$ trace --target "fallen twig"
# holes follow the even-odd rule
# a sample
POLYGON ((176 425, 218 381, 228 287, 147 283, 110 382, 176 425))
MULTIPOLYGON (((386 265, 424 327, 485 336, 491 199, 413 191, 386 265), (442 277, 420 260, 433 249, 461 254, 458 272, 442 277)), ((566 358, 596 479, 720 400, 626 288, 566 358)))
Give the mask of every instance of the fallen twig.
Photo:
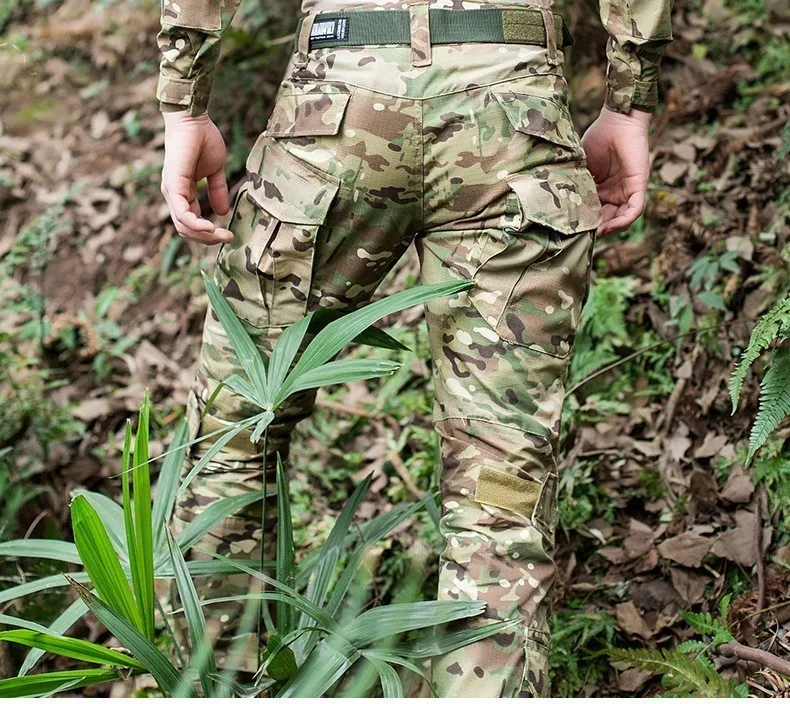
POLYGON ((790 662, 771 653, 741 644, 736 641, 730 641, 719 646, 718 652, 727 657, 733 656, 747 661, 756 663, 780 674, 786 675, 790 675, 790 662))

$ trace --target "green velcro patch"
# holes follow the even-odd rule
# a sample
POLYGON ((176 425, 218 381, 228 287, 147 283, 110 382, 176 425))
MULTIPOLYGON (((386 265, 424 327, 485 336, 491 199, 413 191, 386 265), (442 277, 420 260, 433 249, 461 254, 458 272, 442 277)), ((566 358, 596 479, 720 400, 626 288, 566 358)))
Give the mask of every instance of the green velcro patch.
POLYGON ((475 490, 475 500, 481 503, 512 511, 530 520, 539 495, 542 484, 534 480, 517 477, 507 473, 483 466, 480 471, 475 490))

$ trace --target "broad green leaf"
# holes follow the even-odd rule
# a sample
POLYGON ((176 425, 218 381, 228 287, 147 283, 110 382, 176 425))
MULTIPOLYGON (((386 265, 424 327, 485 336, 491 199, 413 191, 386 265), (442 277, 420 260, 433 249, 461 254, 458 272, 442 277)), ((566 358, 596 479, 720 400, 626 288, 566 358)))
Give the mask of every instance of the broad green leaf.
MULTIPOLYGON (((385 331, 372 325, 351 341, 361 345, 365 345, 398 351, 409 351, 408 347, 393 337, 385 331)), ((314 335, 331 322, 345 315, 345 311, 325 309, 319 309, 313 313, 308 332, 309 334, 314 335)))
POLYGON ((85 496, 96 511, 105 527, 116 552, 123 561, 128 561, 128 549, 125 532, 123 510, 121 506, 105 495, 82 489, 78 489, 71 493, 73 497, 80 496, 85 496))
POLYGON ((469 289, 473 284, 470 280, 433 285, 419 286, 399 292, 356 310, 329 324, 312 340, 283 384, 277 396, 277 401, 287 398, 291 393, 290 388, 296 385, 302 374, 318 367, 331 359, 358 335, 381 318, 409 307, 417 305, 441 296, 450 295, 469 289))
POLYGON ((132 658, 124 654, 94 643, 60 635, 52 635, 24 629, 17 629, 0 632, 0 641, 13 642, 27 647, 43 649, 47 652, 87 662, 137 669, 142 669, 141 664, 132 658))
POLYGON ((95 668, 91 669, 76 670, 30 675, 0 680, 0 698, 33 697, 50 694, 55 690, 64 691, 60 688, 65 684, 67 689, 72 689, 116 680, 120 678, 120 674, 116 670, 95 668))
MULTIPOLYGON (((88 611, 87 607, 80 599, 76 599, 73 603, 54 620, 49 627, 44 629, 44 631, 53 635, 62 635, 88 611)), ((44 651, 40 649, 32 649, 27 655, 18 673, 20 677, 25 675, 28 671, 34 667, 44 654, 44 651)), ((24 627, 31 628, 30 624, 24 627)))
POLYGON ((263 401, 268 395, 268 388, 267 373, 264 360, 248 333, 216 285, 206 274, 202 273, 207 293, 213 310, 219 319, 233 347, 240 365, 244 369, 258 396, 263 401))
POLYGON ((245 507, 257 501, 261 501, 263 497, 263 491, 254 491, 214 501, 186 526, 177 538, 177 544, 182 552, 190 548, 215 527, 218 523, 245 507))
POLYGON ((186 443, 189 436, 189 429, 186 421, 182 420, 178 426, 168 449, 168 453, 163 462, 159 474, 157 486, 154 496, 152 521, 154 533, 154 541, 155 551, 159 552, 164 546, 164 527, 170 521, 174 508, 176 491, 187 451, 186 443))
POLYGON ((0 543, 0 556, 7 557, 18 557, 55 560, 75 564, 82 564, 81 560, 74 544, 65 541, 44 539, 19 539, 0 543))
POLYGON ((197 592, 182 555, 171 534, 167 531, 166 536, 175 576, 175 581, 187 624, 194 660, 199 657, 198 675, 203 689, 204 696, 212 696, 214 689, 214 684, 210 677, 217 672, 212 646, 208 633, 205 618, 201 608, 197 592))
POLYGON ((372 608, 362 613, 343 629, 343 636, 356 647, 360 648, 387 637, 393 635, 479 615, 484 612, 486 605, 485 601, 426 601, 414 603, 393 604, 372 608))
POLYGON ((154 678, 165 696, 171 696, 178 685, 179 675, 171 663, 132 623, 83 586, 75 582, 71 581, 72 586, 94 615, 129 651, 145 668, 154 678))
POLYGON ((363 359, 351 359, 347 360, 338 360, 326 363, 315 369, 304 372, 289 388, 289 395, 305 390, 329 385, 346 383, 375 378, 392 374, 400 368, 400 363, 387 360, 363 359))
MULTIPOLYGON (((288 484, 280 456, 278 452, 276 468, 278 516, 276 562, 276 576, 279 581, 294 590, 296 583, 295 568, 295 554, 288 484)), ((296 625, 295 610, 286 602, 278 602, 276 609, 276 625, 278 633, 282 635, 290 633, 296 625)))
POLYGON ((142 622, 125 574, 110 541, 104 526, 95 510, 84 496, 78 496, 72 501, 71 508, 72 522, 76 545, 86 570, 99 596, 137 628, 142 630, 142 622))
POLYGON ((267 405, 266 399, 261 398, 259 394, 247 380, 237 374, 233 374, 224 380, 224 385, 228 388, 249 401, 253 404, 263 408, 267 405))
POLYGON ((143 633, 150 641, 154 637, 154 560, 149 451, 149 420, 150 412, 148 391, 146 390, 140 409, 137 433, 135 437, 132 475, 134 490, 132 505, 134 519, 133 525, 137 554, 137 569, 132 570, 133 583, 139 612, 143 626, 143 633))
POLYGON ((277 681, 282 682, 288 680, 295 674, 298 668, 293 651, 284 644, 282 638, 276 634, 270 634, 268 637, 267 646, 261 655, 265 662, 265 673, 277 681))

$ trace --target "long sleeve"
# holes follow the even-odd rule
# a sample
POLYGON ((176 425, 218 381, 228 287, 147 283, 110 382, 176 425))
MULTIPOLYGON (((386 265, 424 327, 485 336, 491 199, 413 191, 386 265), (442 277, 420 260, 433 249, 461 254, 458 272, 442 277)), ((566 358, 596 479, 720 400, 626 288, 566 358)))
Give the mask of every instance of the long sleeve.
POLYGON ((672 0, 600 0, 600 14, 604 27, 610 36, 607 46, 608 61, 606 106, 615 111, 627 113, 633 108, 651 111, 658 103, 658 81, 659 67, 665 47, 672 40, 671 21, 672 0))
POLYGON ((213 81, 214 70, 220 51, 220 41, 223 33, 230 24, 242 0, 161 0, 161 30, 156 38, 161 52, 160 73, 157 95, 162 112, 170 112, 188 110, 191 115, 197 115, 206 111, 213 81))

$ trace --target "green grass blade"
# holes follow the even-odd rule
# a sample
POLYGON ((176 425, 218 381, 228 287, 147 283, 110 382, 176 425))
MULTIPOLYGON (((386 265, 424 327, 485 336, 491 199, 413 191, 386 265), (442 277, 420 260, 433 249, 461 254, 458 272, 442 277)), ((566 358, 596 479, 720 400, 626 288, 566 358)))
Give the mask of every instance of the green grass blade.
POLYGON ((127 619, 83 586, 71 581, 72 586, 94 615, 129 651, 145 668, 154 678, 165 696, 171 696, 178 685, 180 675, 166 657, 127 619))
MULTIPOLYGON (((11 616, 0 614, 0 624, 5 625, 14 626, 21 629, 29 630, 44 634, 55 635, 49 628, 28 620, 11 616)), ((0 631, 1 634, 4 631, 0 631)))
POLYGON ((363 612, 344 628, 343 635, 350 643, 359 648, 367 646, 374 642, 394 635, 479 615, 484 612, 486 604, 482 601, 426 601, 380 606, 363 612))
POLYGON ((137 569, 132 570, 133 583, 138 608, 143 627, 142 632, 149 640, 153 640, 155 611, 154 600, 154 558, 150 475, 149 460, 149 436, 150 412, 148 391, 146 390, 141 406, 138 423, 138 430, 135 438, 132 477, 134 489, 132 504, 134 519, 133 523, 137 557, 137 569))
POLYGON ((131 485, 132 481, 132 437, 131 420, 126 420, 124 444, 122 455, 122 498, 124 526, 128 551, 129 562, 136 608, 139 614, 139 623, 143 625, 145 621, 141 607, 141 595, 139 590, 140 582, 140 549, 136 538, 134 526, 134 511, 132 503, 131 485))
MULTIPOLYGON (((248 566, 244 562, 231 560, 222 555, 202 551, 224 563, 237 567, 240 571, 256 578, 280 591, 280 593, 275 592, 235 596, 235 600, 245 597, 261 599, 289 599, 298 610, 307 613, 308 618, 312 619, 321 627, 329 632, 338 633, 340 628, 338 623, 321 609, 316 607, 311 601, 278 580, 270 577, 259 570, 248 566)), ((216 599, 202 602, 203 603, 217 603, 221 601, 216 599)))
POLYGON ((283 399, 290 395, 290 387, 294 387, 302 374, 318 367, 330 360, 358 335, 380 319, 388 315, 442 296, 454 294, 469 289, 473 284, 469 280, 431 285, 419 286, 399 292, 356 310, 331 323, 318 333, 304 352, 284 383, 278 395, 278 399, 283 399))
POLYGON ((161 466, 156 490, 154 494, 152 521, 154 533, 154 544, 155 552, 159 553, 164 547, 164 526, 170 521, 174 508, 176 492, 187 449, 186 445, 189 435, 188 423, 182 419, 177 428, 169 447, 172 451, 167 454, 161 466))
POLYGON ((45 559, 50 559, 75 564, 83 564, 74 544, 65 541, 44 539, 19 539, 0 543, 0 556, 5 557, 45 559))
MULTIPOLYGON (((295 555, 292 520, 288 484, 279 452, 277 456, 276 472, 278 517, 276 563, 276 576, 278 581, 295 590, 296 577, 295 570, 295 555)), ((285 602, 278 602, 276 609, 276 624, 278 633, 282 636, 291 632, 296 624, 295 611, 292 606, 285 602)))
POLYGON ((189 472, 183 480, 176 493, 176 498, 180 497, 197 474, 204 469, 213 458, 237 435, 246 429, 256 424, 266 416, 268 412, 264 412, 251 417, 229 426, 229 430, 220 437, 211 447, 201 459, 189 472))
POLYGON ((177 544, 182 552, 190 548, 217 525, 221 521, 239 510, 257 501, 261 501, 263 497, 263 491, 261 490, 221 499, 212 503, 194 519, 190 522, 177 538, 177 544))
MULTIPOLYGON (((345 504, 332 529, 322 549, 310 581, 306 597, 320 608, 324 606, 331 580, 336 568, 355 513, 368 490, 373 476, 369 474, 356 488, 345 504)), ((306 625, 303 620, 299 626, 306 625)))
MULTIPOLYGON (((87 606, 80 600, 76 599, 72 604, 57 617, 45 631, 53 635, 62 635, 88 612, 87 606)), ((44 651, 36 648, 31 650, 27 655, 18 673, 19 676, 24 676, 28 671, 34 667, 44 654, 44 651)))
POLYGON ((228 388, 257 406, 264 407, 267 405, 266 400, 260 397, 258 393, 249 381, 237 374, 233 374, 225 379, 223 383, 228 388))
MULTIPOLYGON (((193 655, 193 664, 197 666, 198 672, 204 695, 208 697, 213 696, 214 684, 210 676, 217 673, 217 669, 212 647, 208 634, 206 623, 197 592, 181 552, 171 534, 167 530, 166 537, 175 575, 175 580, 187 624, 193 655)), ((180 689, 184 687, 183 682, 180 689)))
MULTIPOLYGON (((50 589, 68 585, 68 582, 64 574, 45 577, 12 587, 0 591, 0 604, 7 603, 16 599, 50 589)), ((86 582, 91 580, 86 572, 77 572, 66 575, 80 582, 86 582)))
POLYGON ((77 496, 71 503, 72 522, 76 545, 86 570, 99 596, 142 632, 142 622, 126 577, 116 554, 111 544, 104 526, 95 510, 84 496, 77 496))
POLYGON ((219 319, 233 347, 240 365, 244 370, 258 395, 263 400, 269 395, 268 388, 267 373, 264 360, 248 333, 218 288, 205 273, 202 273, 207 293, 213 310, 219 319))
POLYGON ((331 361, 315 369, 304 372, 289 388, 289 395, 308 389, 335 384, 340 384, 380 377, 392 374, 400 368, 400 363, 387 360, 361 359, 331 361))
POLYGON ((290 682, 285 685, 277 696, 284 698, 307 698, 316 699, 322 697, 359 658, 359 654, 340 639, 336 637, 321 641, 311 652, 290 682))
POLYGON ((95 669, 74 670, 50 673, 31 675, 0 680, 0 698, 8 698, 31 697, 50 695, 55 690, 60 691, 102 683, 120 679, 120 675, 116 670, 95 668, 95 669))
POLYGON ((362 652, 362 654, 374 667, 378 673, 382 688, 383 697, 386 699, 398 699, 404 697, 402 684, 398 675, 394 668, 385 661, 374 656, 369 653, 362 652))
POLYGON ((398 646, 379 646, 370 648, 365 651, 386 659, 402 658, 415 659, 423 659, 448 653, 480 640, 490 637, 519 624, 518 619, 487 624, 483 626, 445 633, 434 634, 421 637, 410 644, 398 646))
POLYGON ((52 635, 24 629, 15 629, 7 631, 0 632, 0 641, 10 642, 29 647, 42 649, 47 652, 87 662, 136 669, 142 669, 142 665, 134 659, 124 654, 94 643, 60 635, 52 635))
POLYGON ((422 501, 406 506, 399 506, 384 514, 375 518, 366 525, 360 528, 363 538, 350 557, 332 590, 331 596, 327 605, 327 611, 332 617, 336 615, 365 556, 371 545, 382 538, 406 519, 413 515, 429 501, 433 500, 433 496, 428 496, 422 501))
POLYGON ((272 398, 277 396, 280 387, 283 383, 305 337, 313 315, 310 314, 284 330, 277 341, 272 351, 269 362, 269 389, 271 398, 267 399, 270 405, 274 402, 272 398))

